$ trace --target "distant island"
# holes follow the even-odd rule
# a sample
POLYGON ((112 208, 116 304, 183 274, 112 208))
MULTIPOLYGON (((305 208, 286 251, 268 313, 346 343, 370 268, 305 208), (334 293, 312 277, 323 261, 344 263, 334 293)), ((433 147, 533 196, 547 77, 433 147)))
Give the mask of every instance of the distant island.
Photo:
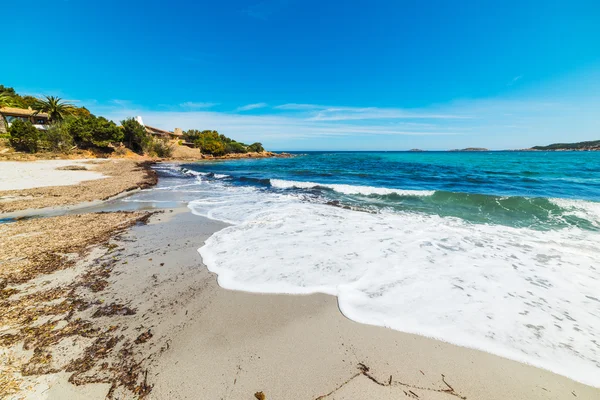
POLYGON ((595 141, 588 141, 572 143, 557 143, 551 144, 547 146, 535 146, 528 150, 549 151, 600 151, 600 139, 595 141))
POLYGON ((486 151, 490 151, 490 150, 486 148, 472 147, 468 147, 470 148, 458 149, 453 149, 448 151, 455 152, 467 152, 486 151))
POLYGON ((408 151, 413 152, 423 152, 426 150, 419 149, 413 148, 415 149, 411 149, 408 151))

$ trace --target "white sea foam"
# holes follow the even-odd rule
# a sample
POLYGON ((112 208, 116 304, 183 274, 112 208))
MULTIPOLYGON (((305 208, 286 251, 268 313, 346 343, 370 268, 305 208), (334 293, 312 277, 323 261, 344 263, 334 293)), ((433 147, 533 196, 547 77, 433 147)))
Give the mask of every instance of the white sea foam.
POLYGON ((192 176, 194 176, 198 178, 198 180, 201 180, 201 176, 202 177, 209 175, 209 173, 202 172, 191 170, 184 168, 178 168, 180 169, 176 169, 185 175, 192 176))
POLYGON ((255 292, 303 294, 321 292, 337 296, 340 308, 347 317, 359 322, 389 327, 397 330, 429 336, 453 343, 486 351, 547 369, 587 384, 600 387, 600 272, 599 233, 572 228, 552 231, 541 231, 495 225, 471 224, 459 219, 410 213, 372 214, 304 202, 295 197, 271 193, 249 187, 233 188, 219 182, 210 182, 211 189, 202 198, 188 204, 194 213, 235 224, 213 235, 199 251, 207 267, 218 274, 219 284, 225 288, 255 292))
POLYGON ((339 184, 326 184, 313 182, 299 181, 292 181, 276 179, 270 179, 271 186, 278 188, 285 189, 298 188, 298 189, 322 187, 330 189, 343 194, 354 194, 369 195, 373 194, 380 195, 396 194, 404 196, 429 196, 433 195, 435 191, 423 190, 409 190, 377 187, 339 184))
POLYGON ((566 210, 568 214, 590 221, 595 227, 600 227, 600 202, 594 202, 572 199, 563 199, 555 198, 550 200, 551 202, 566 210))

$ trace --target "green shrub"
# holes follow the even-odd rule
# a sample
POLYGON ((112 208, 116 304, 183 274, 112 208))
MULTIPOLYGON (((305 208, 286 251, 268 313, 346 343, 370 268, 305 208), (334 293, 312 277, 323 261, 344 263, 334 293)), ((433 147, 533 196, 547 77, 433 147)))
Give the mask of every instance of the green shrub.
POLYGON ((123 156, 127 155, 128 151, 128 150, 124 145, 120 144, 114 148, 114 150, 113 154, 117 156, 123 156))
POLYGON ((124 144, 133 151, 140 154, 149 149, 152 142, 150 135, 146 131, 145 127, 140 124, 133 117, 125 120, 121 121, 124 138, 124 144))
POLYGON ((189 130, 188 130, 183 133, 183 139, 187 142, 191 143, 195 143, 202 133, 201 131, 193 129, 189 130))
POLYGON ((248 146, 247 148, 249 152, 263 152, 265 151, 261 143, 256 142, 248 146))
POLYGON ((225 145, 221 142, 217 140, 211 138, 207 138, 201 137, 195 142, 195 146, 199 148, 202 153, 211 155, 216 156, 220 156, 225 154, 225 145))
POLYGON ((238 142, 232 141, 230 142, 225 144, 225 151, 227 154, 232 153, 246 153, 247 151, 247 147, 242 144, 238 142))
POLYGON ((112 143, 123 141, 123 132, 114 122, 110 121, 103 117, 97 117, 90 115, 91 116, 80 118, 70 118, 65 121, 66 129, 79 147, 84 148, 96 147, 105 148, 112 143))
POLYGON ((9 129, 10 138, 9 141, 11 145, 15 150, 33 153, 37 152, 39 148, 40 133, 33 125, 30 121, 24 121, 20 119, 15 119, 12 123, 9 129))
POLYGON ((72 150, 74 143, 73 138, 69 132, 68 125, 61 123, 56 123, 51 125, 42 135, 42 140, 45 148, 51 151, 55 152, 68 153, 72 150))
POLYGON ((265 151, 261 143, 255 143, 247 147, 244 143, 237 142, 213 130, 207 130, 201 131, 193 129, 184 132, 183 136, 186 141, 194 144, 194 146, 200 149, 202 153, 218 156, 233 153, 261 152, 265 151))
POLYGON ((173 147, 167 139, 153 139, 150 145, 150 149, 149 154, 162 158, 170 158, 173 154, 173 147))

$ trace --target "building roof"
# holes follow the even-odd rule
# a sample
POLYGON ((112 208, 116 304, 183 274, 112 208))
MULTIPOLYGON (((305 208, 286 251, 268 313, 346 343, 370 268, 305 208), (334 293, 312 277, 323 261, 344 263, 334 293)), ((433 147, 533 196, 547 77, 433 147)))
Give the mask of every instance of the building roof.
POLYGON ((156 135, 165 136, 167 135, 172 136, 181 136, 181 134, 176 133, 169 131, 164 130, 146 125, 145 124, 146 131, 151 134, 156 135))
POLYGON ((172 133, 168 131, 146 125, 145 128, 148 133, 156 135, 169 135, 172 133))
POLYGON ((36 111, 31 109, 32 108, 25 109, 13 107, 3 107, 1 108, 0 109, 0 113, 5 114, 3 115, 20 116, 29 116, 27 117, 35 116, 47 118, 49 118, 48 114, 40 112, 36 114, 36 111))

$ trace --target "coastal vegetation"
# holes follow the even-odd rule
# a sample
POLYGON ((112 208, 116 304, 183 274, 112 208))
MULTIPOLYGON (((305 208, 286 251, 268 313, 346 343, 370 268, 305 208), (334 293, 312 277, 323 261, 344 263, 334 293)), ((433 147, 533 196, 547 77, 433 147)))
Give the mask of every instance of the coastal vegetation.
POLYGON ((114 122, 110 121, 103 117, 98 117, 91 115, 83 118, 71 117, 67 118, 64 122, 59 123, 65 134, 71 136, 75 144, 80 148, 86 149, 95 148, 107 148, 113 143, 120 142, 123 138, 123 133, 114 122))
POLYGON ((47 113, 52 121, 59 122, 63 121, 66 116, 70 115, 75 107, 71 104, 64 101, 60 98, 55 96, 45 96, 42 98, 37 100, 32 108, 40 112, 47 113))
POLYGON ((164 158, 168 158, 173 156, 174 150, 174 146, 170 144, 168 140, 166 139, 153 138, 149 146, 149 153, 157 157, 164 158))
POLYGON ((64 102, 61 98, 53 96, 45 96, 38 98, 28 95, 20 95, 11 87, 0 85, 0 107, 17 107, 26 109, 30 108, 37 111, 48 113, 51 118, 63 119, 65 115, 85 116, 90 114, 89 110, 84 107, 78 107, 72 104, 64 102))
POLYGON ((551 144, 547 146, 535 146, 531 148, 532 150, 549 151, 600 151, 600 140, 595 141, 588 141, 572 143, 557 143, 551 144))
POLYGON ((38 151, 40 138, 40 132, 28 121, 23 121, 18 119, 13 122, 11 127, 9 130, 10 135, 9 137, 9 141, 12 147, 19 151, 34 153, 38 151))
POLYGON ((50 151, 60 153, 68 153, 72 149, 74 145, 74 141, 72 136, 66 128, 66 124, 62 123, 57 123, 52 125, 46 130, 45 135, 45 147, 50 151))
POLYGON ((123 134, 122 139, 124 143, 128 148, 137 153, 142 154, 148 147, 151 141, 150 137, 143 126, 133 118, 129 118, 121 122, 123 134))
MULTIPOLYGON (((120 125, 101 116, 93 115, 86 107, 78 107, 56 96, 44 96, 39 98, 19 95, 13 88, 0 85, 0 108, 9 107, 30 110, 31 118, 14 118, 9 122, 0 110, 0 115, 8 132, 2 135, 14 149, 21 152, 34 153, 41 151, 48 151, 56 153, 68 153, 76 149, 87 150, 103 154, 115 152, 119 155, 124 155, 128 150, 137 154, 167 158, 172 156, 176 145, 169 137, 154 136, 134 118, 128 118, 122 121, 120 125), (48 120, 48 124, 41 127, 32 123, 37 115, 48 120)), ((223 156, 230 154, 261 153, 265 151, 261 143, 257 142, 249 145, 236 141, 214 130, 202 130, 191 129, 183 133, 183 140, 188 147, 200 149, 198 155, 223 156)))
POLYGON ((190 143, 195 147, 201 150, 202 153, 217 156, 222 156, 226 154, 239 154, 253 152, 263 152, 265 151, 261 143, 257 142, 249 145, 236 141, 221 134, 214 130, 207 130, 201 131, 193 129, 184 132, 183 137, 189 144, 190 143))

